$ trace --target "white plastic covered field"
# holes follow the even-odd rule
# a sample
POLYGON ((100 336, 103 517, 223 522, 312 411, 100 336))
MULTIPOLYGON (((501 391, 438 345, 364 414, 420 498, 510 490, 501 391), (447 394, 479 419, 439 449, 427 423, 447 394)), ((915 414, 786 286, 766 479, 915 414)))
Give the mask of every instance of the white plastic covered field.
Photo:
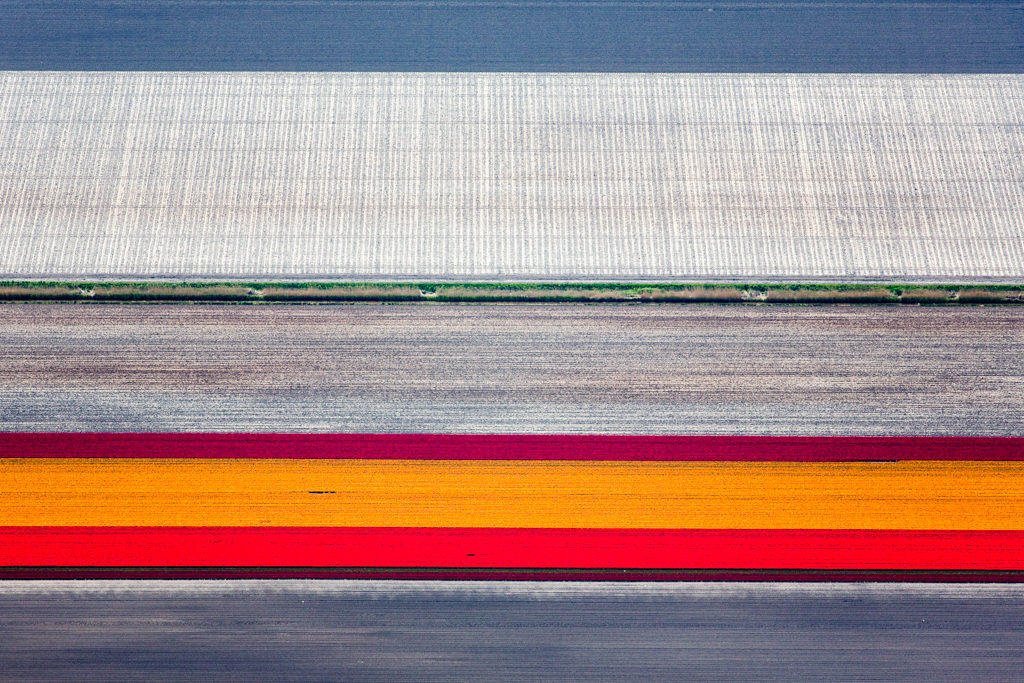
POLYGON ((0 278, 207 278, 557 280, 774 280, 1019 281, 1024 274, 1024 75, 553 74, 0 72, 0 278))

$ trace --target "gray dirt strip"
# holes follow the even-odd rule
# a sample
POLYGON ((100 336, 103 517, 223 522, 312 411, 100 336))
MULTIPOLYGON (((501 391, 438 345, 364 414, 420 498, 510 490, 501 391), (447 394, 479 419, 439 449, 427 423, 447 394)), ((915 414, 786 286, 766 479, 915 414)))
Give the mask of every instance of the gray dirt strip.
POLYGON ((504 433, 1024 435, 1024 308, 1003 306, 901 307, 866 305, 358 305, 204 305, 15 304, 0 306, 0 424, 5 431, 241 431, 504 433))
POLYGON ((0 583, 0 656, 5 680, 330 680, 620 680, 641 674, 655 679, 746 680, 1017 680, 1024 667, 1024 588, 1016 586, 948 584, 770 584, 656 583, 321 581, 46 581, 0 583))
POLYGON ((1022 2, 995 0, 654 0, 346 0, 342 1, 222 0, 76 0, 71 7, 59 0, 3 0, 0 4, 0 69, 41 70, 333 71, 548 72, 1024 73, 1024 15, 1022 2))

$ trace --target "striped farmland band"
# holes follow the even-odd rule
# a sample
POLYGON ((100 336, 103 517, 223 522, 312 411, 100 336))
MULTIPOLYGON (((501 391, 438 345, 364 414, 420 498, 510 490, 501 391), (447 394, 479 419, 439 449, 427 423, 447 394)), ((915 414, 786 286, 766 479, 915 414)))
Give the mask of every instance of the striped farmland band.
POLYGON ((0 509, 0 564, 9 569, 61 567, 233 567, 408 568, 857 571, 896 570, 983 572, 1024 570, 1024 534, 1017 505, 1024 494, 1024 440, 1012 438, 853 438, 369 435, 7 434, 0 441, 7 458, 0 509))

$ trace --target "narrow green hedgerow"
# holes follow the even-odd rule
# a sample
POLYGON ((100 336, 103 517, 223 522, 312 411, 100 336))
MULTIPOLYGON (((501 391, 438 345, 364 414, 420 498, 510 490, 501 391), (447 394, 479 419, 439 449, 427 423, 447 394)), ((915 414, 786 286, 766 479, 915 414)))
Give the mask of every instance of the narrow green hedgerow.
POLYGON ((15 302, 45 301, 168 302, 200 303, 205 302, 267 303, 278 302, 308 303, 353 302, 519 302, 684 303, 688 302, 785 303, 872 303, 953 305, 971 303, 1024 304, 1024 285, 941 285, 820 284, 608 283, 460 283, 435 282, 411 283, 322 282, 55 282, 9 281, 0 283, 0 301, 15 302))

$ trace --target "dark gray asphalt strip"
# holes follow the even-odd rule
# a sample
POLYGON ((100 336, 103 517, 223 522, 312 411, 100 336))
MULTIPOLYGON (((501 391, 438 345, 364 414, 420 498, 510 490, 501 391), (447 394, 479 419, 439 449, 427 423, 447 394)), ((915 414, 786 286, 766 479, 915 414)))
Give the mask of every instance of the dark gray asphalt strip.
POLYGON ((142 679, 243 680, 620 680, 639 674, 662 679, 739 680, 1018 680, 1024 668, 1024 588, 1014 586, 870 584, 521 584, 458 582, 14 582, 0 585, 0 654, 4 680, 138 680, 142 679))
POLYGON ((271 0, 188 2, 177 1, 69 2, 6 0, 0 4, 0 70, 457 71, 901 73, 1021 73, 1024 69, 1024 5, 1018 2, 924 0, 920 2, 779 2, 759 0, 748 2, 635 2, 628 0, 585 2, 522 1, 366 2, 286 2, 271 0))

